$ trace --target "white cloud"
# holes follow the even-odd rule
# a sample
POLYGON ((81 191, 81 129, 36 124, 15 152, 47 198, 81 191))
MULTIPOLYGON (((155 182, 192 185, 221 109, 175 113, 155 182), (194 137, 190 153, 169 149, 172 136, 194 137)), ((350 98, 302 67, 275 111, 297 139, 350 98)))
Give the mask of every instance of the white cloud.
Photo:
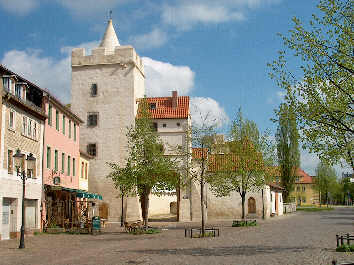
MULTIPOLYGON (((66 56, 59 60, 49 57, 42 56, 41 50, 30 49, 22 51, 16 50, 12 50, 5 53, 1 61, 6 66, 13 71, 41 87, 49 90, 59 99, 64 103, 70 102, 71 92, 71 49, 76 46, 68 47, 62 47, 61 52, 66 56)), ((89 42, 81 44, 75 47, 82 47, 88 49, 98 46, 98 42, 89 42)))
POLYGON ((152 48, 156 48, 161 46, 166 43, 168 39, 167 36, 166 32, 163 31, 157 28, 155 28, 150 32, 145 34, 133 36, 130 38, 129 42, 132 43, 135 48, 143 50, 152 48))
POLYGON ((56 0, 65 7, 69 9, 75 16, 81 16, 79 17, 87 16, 98 15, 102 16, 106 14, 108 18, 108 11, 112 9, 120 4, 127 2, 127 0, 73 0, 56 0))
POLYGON ((36 0, 0 0, 0 6, 7 11, 18 15, 25 15, 29 13, 31 11, 38 6, 38 1, 36 0))
POLYGON ((164 23, 175 26, 179 29, 183 30, 187 30, 198 24, 213 24, 222 23, 230 21, 241 21, 246 19, 246 15, 249 10, 261 7, 259 6, 272 4, 280 2, 280 0, 217 0, 219 1, 211 0, 182 0, 172 4, 163 6, 161 18, 164 23))
POLYGON ((235 20, 240 21, 245 19, 244 14, 238 11, 232 11, 222 6, 214 6, 206 4, 199 3, 197 4, 189 3, 184 5, 178 6, 166 6, 163 11, 162 16, 162 20, 166 23, 177 27, 183 30, 189 29, 193 26, 198 23, 208 23, 212 24, 235 20))
POLYGON ((192 124, 199 126, 203 126, 203 124, 208 126, 217 125, 219 128, 227 124, 230 120, 225 111, 218 102, 211 98, 207 97, 208 98, 202 97, 192 97, 190 104, 191 104, 190 108, 192 120, 192 124))
POLYGON ((144 64, 145 70, 146 80, 145 84, 146 90, 146 94, 149 96, 169 96, 172 90, 177 90, 179 95, 187 95, 192 89, 194 85, 194 81, 195 73, 187 66, 179 66, 173 65, 169 63, 158 61, 152 59, 147 57, 142 58, 144 64))

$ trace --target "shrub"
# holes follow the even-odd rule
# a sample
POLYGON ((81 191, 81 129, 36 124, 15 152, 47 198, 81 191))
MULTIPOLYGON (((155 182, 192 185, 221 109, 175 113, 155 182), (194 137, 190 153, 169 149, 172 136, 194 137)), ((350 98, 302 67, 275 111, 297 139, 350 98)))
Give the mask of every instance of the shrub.
POLYGON ((339 252, 354 252, 354 244, 349 244, 351 245, 345 244, 343 244, 343 245, 336 248, 336 251, 339 252))

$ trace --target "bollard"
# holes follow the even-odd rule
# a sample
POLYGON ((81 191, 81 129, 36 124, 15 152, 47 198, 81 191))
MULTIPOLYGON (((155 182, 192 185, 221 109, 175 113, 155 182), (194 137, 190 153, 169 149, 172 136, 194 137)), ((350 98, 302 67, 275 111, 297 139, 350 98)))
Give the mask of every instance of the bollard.
POLYGON ((347 244, 349 247, 350 243, 350 238, 349 240, 350 237, 348 232, 347 234, 347 244))
POLYGON ((341 240, 341 246, 345 245, 344 244, 343 240, 343 236, 342 234, 340 238, 341 240))
POLYGON ((339 247, 339 237, 340 236, 336 235, 337 247, 339 247))

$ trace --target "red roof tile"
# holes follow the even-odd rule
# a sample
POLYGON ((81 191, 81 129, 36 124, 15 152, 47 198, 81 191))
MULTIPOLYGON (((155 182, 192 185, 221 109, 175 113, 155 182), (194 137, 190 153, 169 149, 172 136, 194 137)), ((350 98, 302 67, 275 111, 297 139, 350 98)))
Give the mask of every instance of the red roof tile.
POLYGON ((146 98, 146 99, 149 104, 153 103, 157 104, 155 109, 151 109, 151 107, 149 110, 152 115, 152 119, 187 119, 189 115, 189 96, 181 96, 177 97, 177 105, 176 107, 172 107, 172 97, 158 97, 146 98))

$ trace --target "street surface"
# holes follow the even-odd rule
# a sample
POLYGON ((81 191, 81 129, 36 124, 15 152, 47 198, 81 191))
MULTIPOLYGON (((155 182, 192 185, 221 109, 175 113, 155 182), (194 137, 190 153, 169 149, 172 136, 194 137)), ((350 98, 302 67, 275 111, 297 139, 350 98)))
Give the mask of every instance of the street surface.
POLYGON ((345 232, 354 233, 354 208, 337 208, 332 211, 319 212, 313 213, 299 212, 281 217, 276 217, 260 223, 258 227, 240 228, 231 228, 231 221, 213 222, 212 225, 218 224, 221 229, 221 236, 216 238, 193 239, 184 237, 184 226, 193 226, 197 223, 151 223, 152 226, 164 226, 169 230, 163 230, 161 234, 147 235, 132 235, 123 233, 118 223, 107 227, 102 235, 69 235, 65 234, 55 235, 44 234, 26 238, 26 249, 18 250, 18 240, 0 241, 0 264, 16 265, 21 264, 52 265, 87 264, 101 265, 108 264, 184 264, 188 265, 197 264, 209 265, 220 264, 238 264, 242 265, 253 264, 261 265, 288 264, 300 265, 307 264, 330 264, 334 258, 339 262, 354 262, 354 254, 335 253, 336 242, 335 237, 336 233, 345 232))

